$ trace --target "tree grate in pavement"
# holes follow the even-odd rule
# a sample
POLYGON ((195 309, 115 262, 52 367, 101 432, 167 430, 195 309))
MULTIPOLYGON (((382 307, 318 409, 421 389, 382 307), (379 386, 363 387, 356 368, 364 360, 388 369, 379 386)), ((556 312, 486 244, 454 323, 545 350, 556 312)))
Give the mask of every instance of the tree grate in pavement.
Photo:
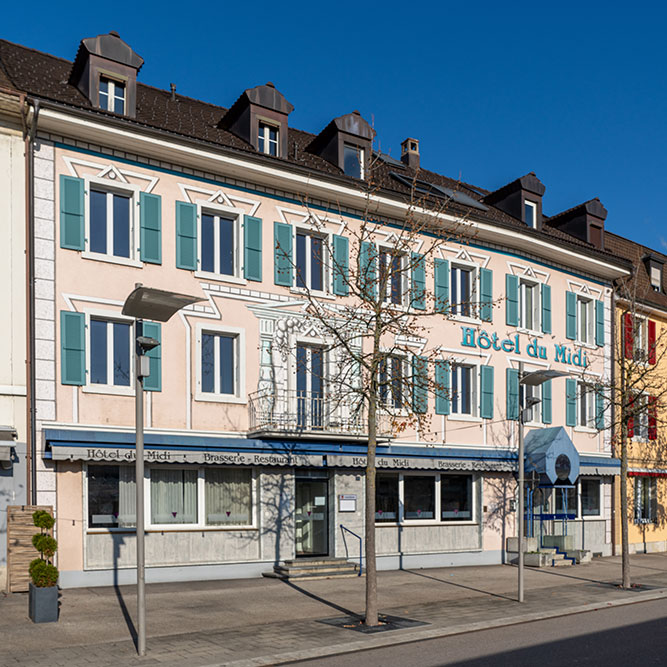
POLYGON ((397 630, 422 626, 429 625, 429 623, 421 621, 383 614, 378 614, 379 625, 375 626, 366 626, 363 621, 363 617, 359 616, 353 615, 318 620, 318 622, 340 628, 356 631, 365 634, 373 634, 388 631, 397 630))

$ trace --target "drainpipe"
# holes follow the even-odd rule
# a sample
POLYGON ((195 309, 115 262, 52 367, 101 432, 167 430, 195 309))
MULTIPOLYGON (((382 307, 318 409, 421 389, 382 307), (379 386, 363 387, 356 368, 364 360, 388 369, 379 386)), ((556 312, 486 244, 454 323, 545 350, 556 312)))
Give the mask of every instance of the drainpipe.
POLYGON ((33 505, 37 505, 36 472, 36 462, 37 458, 36 445, 35 375, 34 365, 35 355, 35 324, 34 309, 35 299, 34 276, 34 165, 34 142, 37 126, 40 104, 38 100, 26 100, 29 105, 32 101, 33 111, 30 127, 26 129, 25 135, 26 177, 26 271, 27 275, 26 296, 27 344, 26 366, 27 374, 27 418, 28 446, 27 485, 29 502, 33 505))

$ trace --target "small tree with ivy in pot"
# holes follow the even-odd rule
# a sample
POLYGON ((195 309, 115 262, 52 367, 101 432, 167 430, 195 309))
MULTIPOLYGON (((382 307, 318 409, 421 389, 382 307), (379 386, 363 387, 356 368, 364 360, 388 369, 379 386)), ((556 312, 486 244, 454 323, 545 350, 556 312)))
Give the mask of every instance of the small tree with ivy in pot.
POLYGON ((57 541, 49 533, 55 522, 54 517, 48 512, 44 510, 38 510, 33 513, 33 524, 40 529, 40 533, 35 534, 32 539, 32 543, 36 550, 40 553, 40 557, 30 562, 29 573, 32 580, 30 585, 29 610, 30 618, 35 622, 47 622, 56 621, 58 617, 58 592, 57 583, 59 574, 57 568, 52 561, 58 547, 57 541))

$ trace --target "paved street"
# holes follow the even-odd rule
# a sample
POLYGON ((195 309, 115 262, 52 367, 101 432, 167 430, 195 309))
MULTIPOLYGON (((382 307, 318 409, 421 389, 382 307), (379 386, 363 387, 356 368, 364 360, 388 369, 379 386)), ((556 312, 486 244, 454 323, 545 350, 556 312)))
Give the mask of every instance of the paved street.
MULTIPOLYGON (((60 622, 39 626, 39 642, 35 641, 36 628, 27 618, 27 595, 19 594, 0 599, 0 636, 4 637, 0 665, 33 665, 46 662, 55 665, 179 665, 204 666, 222 664, 269 665, 446 636, 546 618, 652 598, 667 597, 667 553, 633 556, 633 575, 642 588, 631 591, 619 590, 620 558, 596 559, 590 566, 526 571, 526 604, 515 603, 516 569, 508 566, 458 568, 381 572, 379 576, 380 611, 427 623, 420 627, 367 635, 323 624, 319 620, 363 611, 363 579, 318 580, 294 586, 277 580, 256 579, 175 584, 155 584, 147 586, 148 614, 148 657, 137 659, 132 638, 136 600, 133 587, 63 590, 60 622)), ((562 619, 547 621, 547 625, 560 626, 562 619)))
POLYGON ((408 666, 437 667, 448 665, 459 665, 466 667, 519 667, 523 666, 558 667, 565 665, 665 665, 667 653, 667 600, 663 599, 552 619, 373 650, 292 664, 326 667, 349 667, 363 663, 364 667, 408 666))

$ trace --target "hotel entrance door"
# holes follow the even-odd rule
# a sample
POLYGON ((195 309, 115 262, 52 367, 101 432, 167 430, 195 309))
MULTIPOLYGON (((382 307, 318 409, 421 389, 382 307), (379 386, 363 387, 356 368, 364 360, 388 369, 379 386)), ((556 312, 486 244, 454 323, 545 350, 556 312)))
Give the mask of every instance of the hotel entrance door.
POLYGON ((328 480, 297 477, 295 481, 295 523, 296 557, 304 557, 325 556, 329 555, 328 535, 328 480))

